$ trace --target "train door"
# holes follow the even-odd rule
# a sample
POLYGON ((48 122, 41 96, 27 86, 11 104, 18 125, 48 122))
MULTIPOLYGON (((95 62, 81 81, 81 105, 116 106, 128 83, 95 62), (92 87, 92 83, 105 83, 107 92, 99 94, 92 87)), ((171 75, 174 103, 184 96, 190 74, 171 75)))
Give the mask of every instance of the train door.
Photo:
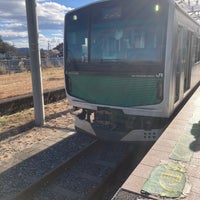
POLYGON ((178 26, 177 37, 177 45, 176 54, 175 59, 176 57, 175 68, 175 80, 176 78, 175 85, 175 102, 179 100, 180 92, 180 82, 181 68, 182 52, 181 54, 182 44, 182 30, 181 32, 182 27, 178 26))
POLYGON ((175 72, 176 76, 175 95, 175 102, 179 100, 183 95, 190 87, 191 73, 191 49, 192 33, 187 30, 183 27, 182 26, 178 26, 178 30, 177 39, 178 41, 176 53, 176 63, 175 68, 176 66, 175 72))
POLYGON ((185 50, 185 57, 184 74, 184 92, 185 92, 190 88, 191 76, 191 65, 192 61, 191 56, 193 55, 191 55, 192 39, 192 33, 188 31, 185 31, 185 36, 184 47, 183 47, 185 50))

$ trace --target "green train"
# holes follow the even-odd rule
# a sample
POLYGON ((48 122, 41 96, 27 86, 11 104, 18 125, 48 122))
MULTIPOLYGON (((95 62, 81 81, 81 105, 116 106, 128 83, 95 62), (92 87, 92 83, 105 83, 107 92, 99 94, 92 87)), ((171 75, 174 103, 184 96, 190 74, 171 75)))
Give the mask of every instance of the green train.
POLYGON ((84 131, 106 140, 137 141, 156 140, 160 135, 167 119, 171 116, 175 109, 199 82, 200 78, 200 26, 172 0, 102 0, 68 12, 65 17, 64 49, 65 71, 65 83, 67 96, 69 103, 73 105, 76 111, 75 122, 75 127, 79 130, 84 131))

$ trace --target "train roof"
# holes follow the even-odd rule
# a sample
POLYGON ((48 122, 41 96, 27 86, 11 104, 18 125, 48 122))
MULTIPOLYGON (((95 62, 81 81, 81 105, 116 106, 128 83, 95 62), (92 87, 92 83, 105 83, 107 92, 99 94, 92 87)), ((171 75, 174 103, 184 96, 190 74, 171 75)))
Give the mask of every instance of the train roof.
MULTIPOLYGON (((167 1, 171 4, 175 6, 175 8, 181 11, 185 16, 189 18, 195 23, 199 26, 200 24, 196 21, 198 20, 196 20, 190 16, 188 12, 182 7, 181 8, 181 4, 178 2, 183 2, 181 1, 177 2, 176 0, 164 0, 167 1)), ((112 1, 114 0, 97 0, 95 1, 80 7, 74 9, 66 13, 66 15, 69 13, 79 10, 84 8, 89 7, 93 5, 95 5, 99 3, 112 1)), ((158 2, 162 0, 157 0, 157 2, 158 2)))
MULTIPOLYGON (((184 15, 190 19, 196 24, 199 26, 200 26, 199 22, 197 20, 190 16, 189 11, 191 10, 188 9, 192 9, 192 8, 187 7, 189 8, 187 8, 188 10, 186 10, 186 9, 183 5, 182 2, 183 1, 178 1, 174 0, 174 3, 177 9, 179 9, 184 15)), ((188 5, 183 4, 186 6, 188 5)))

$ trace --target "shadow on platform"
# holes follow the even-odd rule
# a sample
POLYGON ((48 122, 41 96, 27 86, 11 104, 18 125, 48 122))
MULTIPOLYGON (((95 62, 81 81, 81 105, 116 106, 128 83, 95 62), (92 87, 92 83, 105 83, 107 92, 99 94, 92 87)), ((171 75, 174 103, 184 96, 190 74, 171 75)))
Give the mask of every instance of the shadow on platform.
POLYGON ((200 151, 200 121, 197 123, 193 124, 191 131, 191 134, 194 135, 195 139, 195 141, 193 141, 190 145, 190 149, 194 152, 200 151))

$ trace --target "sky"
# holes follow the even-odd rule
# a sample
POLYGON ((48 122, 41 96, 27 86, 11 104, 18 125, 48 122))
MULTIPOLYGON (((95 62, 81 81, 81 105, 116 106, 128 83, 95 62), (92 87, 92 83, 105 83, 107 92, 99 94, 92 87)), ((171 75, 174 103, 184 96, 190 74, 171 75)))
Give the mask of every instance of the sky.
MULTIPOLYGON (((38 29, 39 37, 39 46, 44 49, 53 48, 60 43, 63 42, 64 22, 64 15, 69 11, 73 9, 87 4, 96 1, 94 0, 37 0, 38 29)), ((24 47, 28 47, 28 41, 27 22, 26 15, 25 0, 0 0, 0 35, 4 42, 7 42, 12 45, 18 48, 24 47)))
MULTIPOLYGON (((63 41, 64 15, 69 11, 73 9, 87 4, 97 0, 37 0, 37 9, 39 29, 39 42, 40 48, 46 49, 53 48, 63 41)), ((0 35, 4 41, 18 48, 23 47, 28 47, 28 40, 27 25, 25 4, 25 0, 0 0, 0 35)), ((190 0, 192 3, 196 2, 196 0, 190 0)), ((189 0, 185 0, 186 2, 189 0)))

